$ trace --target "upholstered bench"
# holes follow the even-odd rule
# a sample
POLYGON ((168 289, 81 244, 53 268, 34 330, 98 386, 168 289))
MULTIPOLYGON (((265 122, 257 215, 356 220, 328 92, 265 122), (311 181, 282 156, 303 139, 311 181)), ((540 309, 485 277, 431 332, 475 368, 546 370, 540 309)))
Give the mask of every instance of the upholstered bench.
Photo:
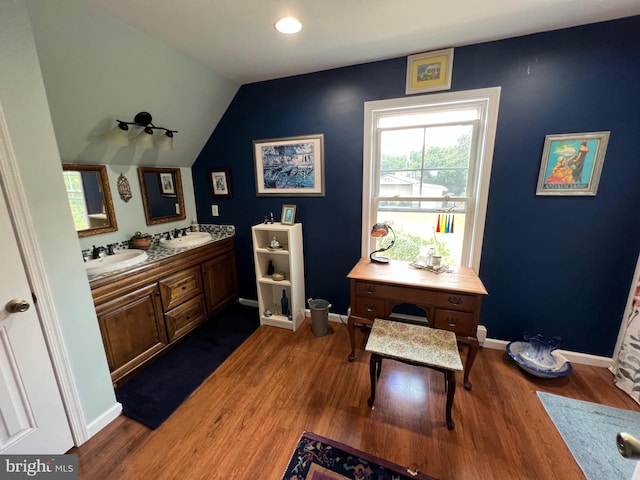
POLYGON ((430 328, 430 327, 380 319, 375 319, 365 349, 371 353, 370 365, 371 395, 368 401, 368 405, 373 408, 376 392, 376 385, 381 373, 383 358, 396 360, 405 363, 430 368, 444 373, 445 379, 445 390, 447 394, 446 407, 446 419, 447 427, 452 430, 455 426, 451 413, 456 387, 455 371, 463 371, 461 359, 459 353, 455 334, 450 331, 430 328))

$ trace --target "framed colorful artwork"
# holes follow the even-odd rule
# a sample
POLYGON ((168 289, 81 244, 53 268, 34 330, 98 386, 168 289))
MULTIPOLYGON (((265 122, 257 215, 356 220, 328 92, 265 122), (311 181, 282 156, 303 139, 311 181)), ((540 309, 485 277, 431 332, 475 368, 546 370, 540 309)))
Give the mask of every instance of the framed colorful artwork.
POLYGON ((296 205, 283 205, 281 219, 281 223, 285 225, 292 225, 295 223, 296 205))
POLYGON ((265 140, 254 140, 255 173, 257 196, 324 196, 324 134, 311 135, 265 140))
POLYGON ((406 89, 406 95, 412 94, 429 92, 443 90, 447 90, 451 88, 451 82, 454 48, 412 55, 407 58, 406 89))
POLYGON ((587 133, 547 135, 545 139, 536 193, 538 195, 575 196, 592 196, 596 195, 610 133, 609 131, 587 133))
POLYGON ((230 198, 231 196, 229 168, 214 168, 209 170, 209 176, 211 189, 213 197, 224 198, 230 198))

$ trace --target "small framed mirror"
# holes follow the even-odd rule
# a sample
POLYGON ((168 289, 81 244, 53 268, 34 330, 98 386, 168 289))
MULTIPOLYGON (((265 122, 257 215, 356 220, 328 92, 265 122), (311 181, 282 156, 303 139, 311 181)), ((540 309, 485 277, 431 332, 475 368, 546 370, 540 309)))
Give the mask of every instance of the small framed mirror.
POLYGON ((186 218, 180 170, 179 168, 138 167, 138 173, 142 195, 144 209, 147 225, 151 225, 181 220, 186 218))
POLYGON ((68 164, 62 164, 65 185, 75 227, 79 237, 83 237, 111 232, 118 230, 109 184, 106 166, 100 165, 68 164))

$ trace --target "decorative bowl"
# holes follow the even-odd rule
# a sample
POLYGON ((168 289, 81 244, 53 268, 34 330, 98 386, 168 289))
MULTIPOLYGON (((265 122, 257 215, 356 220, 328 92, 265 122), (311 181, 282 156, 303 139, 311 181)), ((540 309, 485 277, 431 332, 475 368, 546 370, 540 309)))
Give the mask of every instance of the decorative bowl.
POLYGON ((517 341, 508 344, 506 348, 508 354, 518 365, 522 369, 528 373, 541 378, 555 378, 569 375, 572 371, 572 367, 569 361, 558 352, 551 351, 551 355, 555 361, 555 365, 550 368, 542 368, 531 363, 521 356, 521 351, 529 349, 529 342, 517 341))

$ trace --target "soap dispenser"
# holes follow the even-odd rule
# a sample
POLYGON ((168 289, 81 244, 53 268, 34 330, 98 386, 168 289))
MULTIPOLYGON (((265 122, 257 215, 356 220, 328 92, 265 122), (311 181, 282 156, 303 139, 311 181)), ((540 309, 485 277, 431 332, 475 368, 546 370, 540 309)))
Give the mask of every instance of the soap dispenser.
POLYGON ((197 232, 199 231, 199 227, 196 219, 194 217, 191 222, 191 231, 193 232, 197 232))

